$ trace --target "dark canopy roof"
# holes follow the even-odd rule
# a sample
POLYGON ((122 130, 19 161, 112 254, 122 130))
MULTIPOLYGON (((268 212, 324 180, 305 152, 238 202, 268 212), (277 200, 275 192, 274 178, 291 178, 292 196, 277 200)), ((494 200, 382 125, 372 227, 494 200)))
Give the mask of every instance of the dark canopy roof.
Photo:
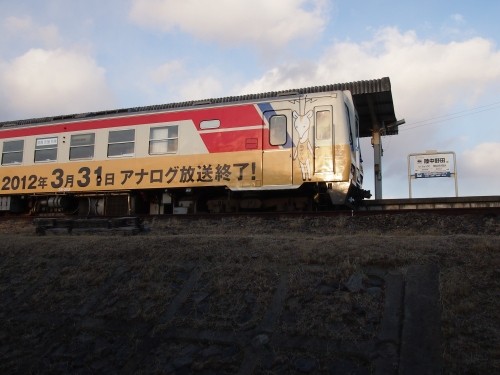
POLYGON ((246 95, 165 104, 86 113, 13 121, 0 123, 0 127, 12 127, 42 123, 64 121, 86 118, 117 115, 131 113, 154 111, 203 105, 217 104, 273 98, 297 94, 317 93, 340 90, 349 90, 353 97, 354 104, 358 112, 360 124, 360 137, 370 137, 374 128, 385 128, 385 134, 390 135, 399 133, 397 125, 392 126, 396 121, 392 97, 390 79, 386 77, 380 79, 368 80, 311 87, 246 95))
POLYGON ((376 127, 385 128, 384 135, 394 135, 398 134, 398 126, 395 124, 397 120, 395 114, 392 96, 390 79, 386 76, 385 78, 366 81, 360 81, 342 84, 341 90, 350 90, 352 94, 355 107, 357 108, 360 124, 360 137, 367 137, 371 136, 371 130, 376 127))

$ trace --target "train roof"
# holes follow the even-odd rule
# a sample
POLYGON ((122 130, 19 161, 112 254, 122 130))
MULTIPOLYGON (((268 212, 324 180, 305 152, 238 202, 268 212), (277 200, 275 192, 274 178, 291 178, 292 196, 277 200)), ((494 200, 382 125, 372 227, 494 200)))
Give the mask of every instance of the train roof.
POLYGON ((391 89, 390 77, 385 77, 380 79, 366 80, 345 83, 341 83, 278 91, 272 91, 263 93, 190 101, 172 103, 139 107, 126 108, 93 112, 30 119, 14 121, 0 122, 0 129, 14 127, 36 125, 36 124, 86 119, 97 117, 130 114, 171 109, 178 109, 206 105, 245 102, 255 100, 275 99, 282 97, 315 93, 349 90, 352 95, 355 107, 358 113, 360 125, 360 137, 371 137, 373 127, 385 128, 385 134, 390 135, 398 134, 398 128, 395 115, 391 89))

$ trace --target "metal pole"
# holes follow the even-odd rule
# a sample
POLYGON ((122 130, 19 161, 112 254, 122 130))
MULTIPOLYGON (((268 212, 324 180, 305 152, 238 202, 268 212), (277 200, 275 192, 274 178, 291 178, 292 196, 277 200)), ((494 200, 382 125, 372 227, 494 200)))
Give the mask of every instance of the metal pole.
POLYGON ((455 196, 458 197, 458 180, 457 171, 456 160, 456 156, 455 152, 452 152, 453 156, 454 170, 455 188, 455 196))
POLYGON ((408 174, 409 192, 409 196, 410 200, 412 198, 412 194, 411 181, 412 180, 411 175, 410 159, 410 155, 408 155, 408 174))
POLYGON ((381 139, 382 131, 384 131, 384 126, 381 127, 377 118, 375 108, 372 97, 368 95, 368 105, 372 122, 372 137, 371 142, 374 149, 374 179, 375 195, 375 199, 382 199, 382 155, 383 151, 382 148, 381 139))
POLYGON ((375 193, 375 199, 382 199, 382 155, 381 132, 380 128, 372 131, 372 142, 374 150, 374 171, 375 193))

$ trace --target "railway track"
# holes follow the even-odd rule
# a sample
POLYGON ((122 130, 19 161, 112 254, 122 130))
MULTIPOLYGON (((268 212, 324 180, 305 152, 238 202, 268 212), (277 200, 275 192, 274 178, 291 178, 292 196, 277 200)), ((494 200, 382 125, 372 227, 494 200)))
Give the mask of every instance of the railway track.
POLYGON ((500 216, 500 196, 480 196, 476 197, 440 198, 389 199, 377 200, 367 200, 355 209, 342 209, 331 211, 297 212, 247 212, 216 214, 145 216, 109 217, 98 217, 90 218, 57 214, 39 217, 27 216, 0 216, 0 222, 13 221, 27 225, 33 224, 37 234, 54 233, 108 233, 137 234, 147 230, 147 223, 154 220, 158 221, 167 220, 173 217, 184 220, 213 219, 246 217, 250 218, 263 217, 267 218, 320 217, 328 217, 343 216, 356 217, 380 215, 388 215, 410 213, 423 213, 449 215, 464 215, 468 214, 500 216))
POLYGON ((480 210, 496 212, 500 212, 500 196, 471 196, 469 197, 453 197, 431 198, 396 199, 369 200, 363 201, 359 209, 361 211, 387 212, 419 210, 432 210, 430 211, 442 210, 462 212, 469 210, 480 210))
POLYGON ((199 214, 150 216, 104 217, 95 217, 91 218, 72 215, 55 214, 36 217, 25 215, 14 215, 0 216, 0 223, 10 222, 14 225, 29 226, 33 223, 36 233, 44 234, 48 231, 52 233, 74 233, 95 232, 133 234, 137 234, 147 230, 147 223, 153 220, 167 220, 173 217, 186 220, 211 219, 218 220, 222 218, 253 217, 282 218, 305 217, 312 218, 320 216, 324 217, 347 216, 355 217, 381 215, 389 215, 409 213, 423 213, 447 215, 461 215, 474 214, 500 216, 500 196, 475 196, 477 197, 392 199, 369 200, 363 201, 361 205, 355 209, 341 209, 332 211, 324 210, 308 212, 247 212, 212 214, 199 214))

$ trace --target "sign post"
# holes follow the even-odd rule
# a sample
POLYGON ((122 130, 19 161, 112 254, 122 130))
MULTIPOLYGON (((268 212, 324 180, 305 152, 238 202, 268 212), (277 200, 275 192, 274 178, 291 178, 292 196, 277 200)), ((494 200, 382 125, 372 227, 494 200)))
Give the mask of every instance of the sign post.
POLYGON ((434 151, 427 151, 424 153, 416 153, 408 155, 408 170, 409 192, 409 198, 412 198, 412 192, 411 183, 412 179, 443 177, 454 177, 455 183, 455 196, 458 197, 458 183, 457 178, 456 157, 455 152, 448 151, 446 152, 440 152, 432 150, 434 151), (413 173, 411 169, 411 162, 412 157, 414 161, 413 166, 413 173), (451 161, 453 158, 453 171, 452 168, 451 161))

